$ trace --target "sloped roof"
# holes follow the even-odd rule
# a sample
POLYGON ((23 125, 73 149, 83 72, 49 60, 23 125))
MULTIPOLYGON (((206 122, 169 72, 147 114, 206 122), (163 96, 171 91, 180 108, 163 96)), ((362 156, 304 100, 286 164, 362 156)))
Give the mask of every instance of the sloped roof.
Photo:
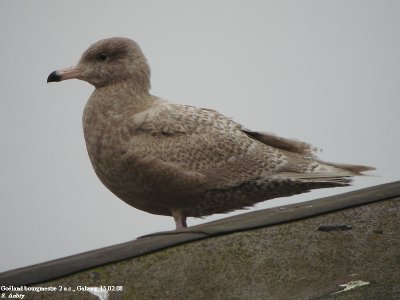
MULTIPOLYGON (((136 240, 75 255, 35 265, 0 273, 0 284, 5 285, 11 285, 15 286, 36 284, 64 277, 71 274, 141 256, 174 246, 199 240, 207 239, 213 237, 257 229, 262 229, 314 217, 333 213, 360 206, 370 205, 377 202, 400 200, 400 181, 391 183, 372 187, 338 195, 290 205, 246 213, 212 222, 188 228, 181 231, 172 231, 157 233, 140 238, 136 240)), ((318 232, 330 232, 352 230, 352 225, 348 223, 331 223, 321 223, 318 227, 318 232)), ((400 208, 397 204, 397 211, 400 215, 400 208)), ((399 234, 396 241, 400 240, 399 234)), ((371 210, 370 214, 375 213, 371 210)))

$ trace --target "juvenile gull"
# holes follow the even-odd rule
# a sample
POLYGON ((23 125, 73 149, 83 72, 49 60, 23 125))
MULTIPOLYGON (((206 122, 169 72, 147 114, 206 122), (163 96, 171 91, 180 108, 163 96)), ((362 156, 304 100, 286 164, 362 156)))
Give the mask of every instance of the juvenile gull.
POLYGON ((149 213, 174 217, 177 230, 186 227, 186 217, 199 217, 241 209, 269 199, 303 193, 314 189, 350 185, 351 177, 374 168, 365 166, 328 163, 317 159, 313 153, 314 148, 306 143, 252 131, 213 110, 172 103, 150 94, 150 69, 146 59, 136 42, 129 39, 116 37, 98 41, 87 49, 76 66, 52 72, 46 82, 55 82, 74 78, 86 81, 96 87, 87 103, 83 115, 83 128, 88 153, 95 172, 104 185, 117 196, 131 206, 149 213))

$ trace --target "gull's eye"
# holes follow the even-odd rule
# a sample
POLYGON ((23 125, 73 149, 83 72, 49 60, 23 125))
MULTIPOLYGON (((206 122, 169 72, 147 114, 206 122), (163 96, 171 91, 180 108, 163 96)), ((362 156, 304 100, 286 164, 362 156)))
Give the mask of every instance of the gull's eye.
POLYGON ((104 61, 108 58, 107 54, 103 53, 100 53, 98 56, 98 60, 103 61, 104 61))

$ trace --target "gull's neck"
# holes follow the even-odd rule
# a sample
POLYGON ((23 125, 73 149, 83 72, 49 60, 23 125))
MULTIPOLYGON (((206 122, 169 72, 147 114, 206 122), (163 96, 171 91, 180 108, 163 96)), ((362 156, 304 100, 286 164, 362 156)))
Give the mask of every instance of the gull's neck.
POLYGON ((96 88, 91 97, 89 102, 104 111, 107 111, 115 113, 122 113, 128 109, 139 112, 147 107, 152 101, 152 97, 149 92, 149 87, 139 82, 130 81, 123 81, 106 86, 96 88))

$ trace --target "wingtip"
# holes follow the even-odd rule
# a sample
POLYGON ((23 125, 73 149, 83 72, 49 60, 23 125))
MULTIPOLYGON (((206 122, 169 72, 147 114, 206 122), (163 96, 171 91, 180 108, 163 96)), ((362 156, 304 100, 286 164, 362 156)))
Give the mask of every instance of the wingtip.
POLYGON ((363 176, 368 175, 370 174, 365 174, 364 172, 372 171, 376 170, 376 168, 371 166, 359 165, 348 164, 332 163, 323 161, 319 161, 320 163, 346 171, 350 172, 351 174, 351 176, 363 176))

